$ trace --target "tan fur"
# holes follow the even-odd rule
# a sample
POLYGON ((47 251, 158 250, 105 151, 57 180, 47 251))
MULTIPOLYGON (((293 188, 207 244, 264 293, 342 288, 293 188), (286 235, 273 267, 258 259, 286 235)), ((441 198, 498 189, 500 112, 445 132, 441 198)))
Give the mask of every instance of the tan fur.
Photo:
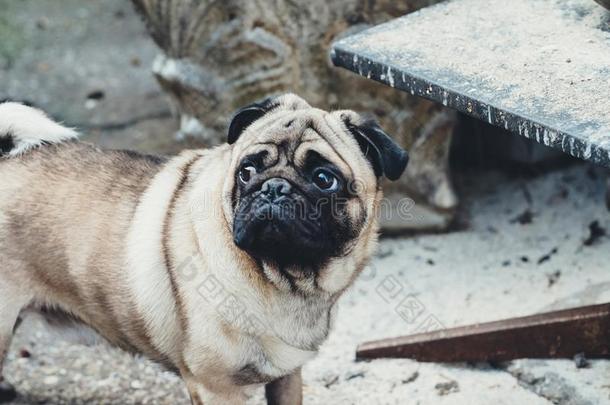
MULTIPOLYGON (((335 315, 337 299, 362 270, 374 249, 377 237, 376 209, 382 196, 375 175, 356 142, 341 122, 346 115, 356 122, 361 118, 349 111, 327 112, 315 109, 294 95, 283 96, 280 106, 251 125, 236 143, 204 151, 187 151, 169 160, 118 151, 103 151, 89 145, 73 141, 40 147, 18 156, 0 160, 0 296, 0 356, 6 348, 18 312, 27 307, 71 314, 114 344, 129 351, 144 354, 182 373, 194 403, 242 403, 246 386, 268 382, 291 374, 314 356, 328 334, 335 315), (298 165, 308 147, 318 151, 361 185, 357 198, 350 202, 350 215, 360 232, 351 245, 317 273, 307 275, 292 268, 293 286, 277 275, 279 270, 268 263, 259 264, 233 244, 231 196, 234 174, 243 155, 265 147, 270 158, 284 159, 276 146, 285 141, 292 146, 288 154, 298 165)), ((301 396, 289 379, 274 387, 288 386, 290 394, 272 394, 286 403, 301 396)))

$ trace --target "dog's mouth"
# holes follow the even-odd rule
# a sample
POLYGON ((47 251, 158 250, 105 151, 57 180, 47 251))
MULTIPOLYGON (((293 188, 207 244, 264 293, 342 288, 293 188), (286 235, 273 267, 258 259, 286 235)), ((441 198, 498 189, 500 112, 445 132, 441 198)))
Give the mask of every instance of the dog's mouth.
POLYGON ((241 249, 258 259, 272 261, 285 266, 291 265, 308 266, 327 258, 330 253, 329 245, 326 240, 322 218, 304 196, 297 192, 285 195, 278 199, 269 199, 263 194, 255 192, 250 196, 243 198, 236 210, 233 228, 234 243, 241 249))

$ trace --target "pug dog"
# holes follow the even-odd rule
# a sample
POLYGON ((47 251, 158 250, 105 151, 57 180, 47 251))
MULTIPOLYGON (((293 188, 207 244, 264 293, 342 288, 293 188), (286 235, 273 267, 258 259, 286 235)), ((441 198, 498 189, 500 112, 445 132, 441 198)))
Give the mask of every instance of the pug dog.
POLYGON ((228 129, 228 143, 208 150, 189 150, 170 158, 145 155, 130 151, 104 150, 78 141, 76 132, 49 119, 42 111, 16 103, 0 103, 0 363, 5 356, 18 319, 24 311, 38 311, 53 323, 87 328, 121 349, 146 356, 179 373, 187 385, 193 404, 243 404, 249 387, 265 384, 268 404, 298 404, 302 401, 300 367, 315 355, 331 329, 337 309, 337 301, 367 264, 378 239, 377 209, 380 203, 382 178, 396 180, 406 168, 407 154, 375 123, 351 111, 328 112, 314 108, 296 95, 286 94, 247 106, 236 113, 228 129))

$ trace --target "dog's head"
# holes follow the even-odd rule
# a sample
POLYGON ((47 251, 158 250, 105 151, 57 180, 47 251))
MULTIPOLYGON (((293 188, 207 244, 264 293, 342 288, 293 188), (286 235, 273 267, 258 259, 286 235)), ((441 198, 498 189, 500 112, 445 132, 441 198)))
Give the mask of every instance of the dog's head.
MULTIPOLYGON (((236 113, 229 128, 228 141, 232 146, 232 158, 225 185, 226 214, 232 224, 234 243, 264 266, 288 277, 313 278, 316 285, 325 281, 318 279, 327 267, 345 267, 342 272, 354 272, 364 265, 377 238, 376 208, 380 198, 380 181, 383 176, 395 181, 401 175, 407 164, 407 155, 374 121, 366 120, 352 111, 328 112, 314 108, 295 95, 287 94, 247 106, 236 113)), ((342 274, 342 285, 353 279, 354 274, 342 274)), ((336 284, 331 290, 345 288, 336 284)))

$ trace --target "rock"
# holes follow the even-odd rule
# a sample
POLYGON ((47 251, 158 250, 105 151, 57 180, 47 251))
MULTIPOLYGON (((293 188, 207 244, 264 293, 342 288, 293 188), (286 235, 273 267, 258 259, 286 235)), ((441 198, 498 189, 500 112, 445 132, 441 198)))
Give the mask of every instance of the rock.
POLYGON ((416 371, 407 378, 402 380, 401 381, 402 384, 408 384, 414 382, 419 376, 419 372, 416 371))
POLYGON ((508 369, 518 379, 520 383, 539 396, 544 398, 554 404, 566 405, 587 404, 592 403, 582 398, 577 388, 562 376, 554 372, 546 372, 542 374, 535 373, 535 371, 517 371, 508 369))
POLYGON ((576 367, 580 369, 582 368, 586 368, 590 365, 584 353, 579 353, 574 356, 574 362, 576 367))
POLYGON ((559 270, 557 270, 552 273, 547 275, 548 281, 548 287, 551 287, 557 283, 561 276, 561 271, 559 270))
POLYGON ((532 222, 534 214, 528 209, 527 209, 522 213, 518 215, 518 216, 511 220, 511 223, 518 223, 522 225, 530 224, 532 222))
POLYGON ((606 229, 600 226, 599 221, 595 220, 589 224, 589 235, 583 242, 583 246, 591 246, 597 243, 599 239, 606 235, 606 229))
POLYGON ((553 248, 549 253, 543 255, 538 259, 537 264, 540 265, 550 260, 552 256, 556 254, 557 252, 557 248, 553 248))
POLYGON ((46 385, 57 385, 59 382, 59 377, 54 375, 51 375, 44 378, 43 383, 46 385))
POLYGON ((329 388, 337 383, 339 379, 339 376, 335 374, 331 374, 324 376, 322 379, 323 383, 326 388, 329 388))
POLYGON ((137 380, 133 380, 130 385, 132 389, 134 389, 138 390, 144 388, 144 384, 141 381, 137 380))
POLYGON ((459 386, 457 382, 452 380, 452 381, 435 384, 435 388, 439 396, 444 396, 448 395, 452 393, 459 392, 459 386))
POLYGON ((379 246, 375 255, 375 257, 380 258, 380 259, 388 257, 395 253, 394 252, 394 251, 391 247, 383 245, 385 246, 379 246))
POLYGON ((445 229, 452 220, 457 200, 449 175, 448 156, 456 115, 441 106, 411 96, 331 66, 328 55, 331 43, 337 38, 405 14, 439 0, 368 1, 356 0, 294 2, 285 0, 275 0, 270 4, 256 1, 236 0, 222 2, 185 0, 132 0, 147 22, 150 34, 163 51, 153 63, 153 71, 165 91, 171 96, 181 113, 181 136, 197 136, 210 145, 224 142, 227 123, 235 110, 248 103, 273 93, 296 92, 314 105, 326 109, 347 108, 373 113, 389 133, 394 135, 410 152, 411 160, 402 180, 385 186, 389 194, 395 194, 402 198, 408 196, 421 207, 416 216, 401 217, 396 215, 382 223, 382 227, 398 231, 408 229, 445 229))
POLYGON ((348 381, 359 378, 363 378, 365 377, 365 373, 362 371, 358 371, 354 372, 350 372, 346 374, 345 380, 348 381))

